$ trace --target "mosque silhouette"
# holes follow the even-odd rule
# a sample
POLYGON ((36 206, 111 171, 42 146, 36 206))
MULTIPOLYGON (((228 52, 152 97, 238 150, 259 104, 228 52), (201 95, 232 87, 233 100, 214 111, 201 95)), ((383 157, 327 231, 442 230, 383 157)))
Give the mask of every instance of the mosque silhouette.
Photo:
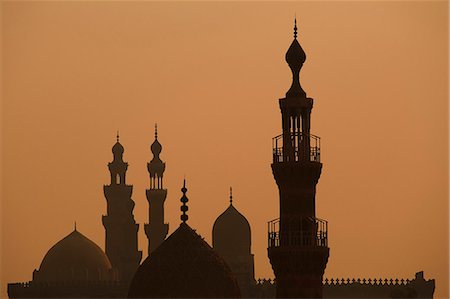
POLYGON ((148 256, 141 264, 142 252, 138 250, 138 234, 139 227, 134 218, 133 212, 135 204, 131 197, 133 186, 126 183, 127 162, 123 160, 124 148, 119 141, 119 135, 112 149, 113 159, 108 165, 110 176, 110 184, 104 186, 104 193, 107 203, 106 215, 101 218, 106 233, 105 252, 75 228, 70 234, 58 242, 47 252, 39 268, 33 271, 33 277, 31 282, 7 284, 9 298, 259 298, 433 298, 435 280, 425 280, 422 272, 417 272, 414 280, 394 279, 322 279, 329 255, 327 222, 315 216, 315 192, 322 168, 320 160, 320 137, 310 134, 310 117, 314 99, 308 98, 300 83, 299 73, 307 57, 297 39, 297 27, 295 22, 294 39, 286 54, 286 60, 293 74, 292 84, 285 97, 279 100, 282 117, 282 134, 273 138, 273 156, 272 171, 279 189, 280 201, 280 217, 268 223, 268 254, 276 279, 254 279, 254 257, 251 251, 251 231, 249 221, 234 207, 231 187, 229 207, 216 219, 212 229, 213 234, 212 247, 188 224, 188 202, 186 182, 183 182, 181 201, 181 224, 168 238, 168 224, 164 222, 164 204, 167 194, 163 181, 165 164, 160 157, 162 149, 155 126, 155 139, 151 147, 153 158, 147 165, 151 184, 146 192, 149 208, 149 223, 143 226, 148 240, 148 256))

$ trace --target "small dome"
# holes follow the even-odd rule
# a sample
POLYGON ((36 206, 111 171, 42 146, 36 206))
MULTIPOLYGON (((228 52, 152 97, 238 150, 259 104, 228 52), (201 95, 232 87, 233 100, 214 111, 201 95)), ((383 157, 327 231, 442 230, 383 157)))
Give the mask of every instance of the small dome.
POLYGON ((220 255, 245 254, 250 254, 251 240, 251 230, 250 225, 246 218, 231 204, 216 220, 213 226, 213 247, 220 255))
POLYGON ((185 223, 181 223, 180 227, 159 246, 139 267, 131 283, 128 296, 132 298, 236 298, 240 297, 239 287, 227 264, 196 232, 185 223))
POLYGON ((158 155, 160 154, 162 150, 162 146, 156 138, 155 141, 152 143, 151 148, 152 153, 156 156, 160 156, 158 155))
POLYGON ((112 151, 114 155, 118 155, 116 154, 122 155, 124 152, 124 147, 118 142, 120 141, 117 141, 112 148, 112 151))
POLYGON ((43 259, 38 271, 35 271, 34 280, 39 281, 85 281, 99 281, 112 280, 112 266, 107 256, 100 247, 76 230, 74 231, 54 245, 47 253, 43 259))
POLYGON ((289 48, 287 52, 285 57, 287 62, 291 68, 300 69, 303 64, 306 60, 306 54, 297 40, 298 39, 294 39, 289 48))

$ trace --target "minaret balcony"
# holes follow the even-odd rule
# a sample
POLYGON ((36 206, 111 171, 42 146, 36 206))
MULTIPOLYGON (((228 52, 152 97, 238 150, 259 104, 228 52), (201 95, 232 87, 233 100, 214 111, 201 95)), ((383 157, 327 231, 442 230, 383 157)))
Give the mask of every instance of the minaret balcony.
POLYGON ((285 134, 278 135, 272 139, 273 157, 273 163, 294 162, 305 162, 309 161, 314 162, 320 162, 320 137, 315 135, 303 133, 304 132, 291 132, 288 136, 287 134, 288 140, 283 140, 285 134))
POLYGON ((293 219, 286 219, 282 221, 278 218, 269 222, 268 223, 268 248, 277 247, 290 247, 309 246, 328 247, 328 241, 327 236, 328 224, 326 220, 313 217, 304 217, 300 216, 293 219))

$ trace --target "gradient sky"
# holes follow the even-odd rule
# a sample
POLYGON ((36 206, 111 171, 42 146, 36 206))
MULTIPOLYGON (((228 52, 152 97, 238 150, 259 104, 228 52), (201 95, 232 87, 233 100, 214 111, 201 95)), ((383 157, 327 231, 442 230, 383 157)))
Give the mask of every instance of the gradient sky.
POLYGON ((413 278, 416 271, 424 270, 426 278, 436 278, 436 298, 448 298, 448 2, 230 2, 9 2, 2 2, 2 247, 1 288, 4 295, 7 282, 28 281, 49 248, 72 231, 76 219, 78 230, 104 248, 104 229, 100 220, 106 209, 102 186, 109 183, 107 164, 112 158, 111 150, 118 129, 129 166, 127 181, 134 186, 135 218, 140 225, 139 246, 146 256, 147 241, 142 224, 148 221, 148 205, 144 194, 150 183, 145 165, 151 158, 150 150, 155 122, 159 125, 159 139, 163 146, 162 159, 166 161, 165 183, 168 190, 166 213, 170 233, 178 227, 182 179, 186 174, 189 200, 189 223, 210 243, 213 220, 227 207, 229 185, 233 186, 235 205, 251 223, 256 277, 273 277, 267 254, 267 221, 278 217, 278 191, 271 172, 271 139, 282 131, 278 101, 289 88, 292 75, 283 57, 292 40, 293 15, 297 13, 300 41, 308 57, 301 73, 302 86, 314 102, 311 132, 322 137, 322 175, 317 188, 317 216, 329 221, 330 258, 324 276, 331 278, 413 278))

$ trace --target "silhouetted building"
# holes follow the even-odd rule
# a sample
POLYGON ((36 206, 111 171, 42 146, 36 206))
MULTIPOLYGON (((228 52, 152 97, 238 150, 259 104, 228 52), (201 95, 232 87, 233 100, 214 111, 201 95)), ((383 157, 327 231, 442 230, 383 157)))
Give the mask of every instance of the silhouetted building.
POLYGON ((243 298, 253 297, 253 293, 256 282, 254 276, 254 257, 251 251, 251 232, 250 225, 246 218, 233 206, 232 190, 230 187, 230 205, 216 220, 213 226, 212 240, 213 248, 219 255, 223 257, 231 269, 238 282, 241 293, 243 298))
POLYGON ((164 189, 163 184, 163 177, 165 169, 165 163, 161 160, 159 156, 162 150, 162 147, 157 138, 157 127, 155 124, 155 140, 151 146, 151 151, 153 154, 153 159, 146 165, 150 176, 150 188, 146 191, 146 195, 149 205, 149 223, 144 225, 145 233, 148 239, 148 256, 163 242, 167 235, 169 226, 167 223, 164 223, 164 205, 167 195, 167 189, 164 189))
MULTIPOLYGON (((417 272, 413 280, 405 279, 357 279, 325 279, 323 286, 323 298, 433 298, 435 287, 435 283, 434 279, 429 280, 425 280, 422 272, 417 272)), ((258 279, 256 287, 255 297, 260 298, 275 298, 276 289, 276 285, 275 281, 268 279, 258 279)))
POLYGON ((119 280, 123 282, 130 281, 140 263, 142 256, 142 252, 138 250, 138 245, 137 234, 139 226, 134 219, 133 211, 135 204, 131 198, 132 194, 133 186, 126 184, 126 172, 129 164, 123 161, 124 148, 119 142, 119 137, 117 134, 117 141, 112 149, 113 155, 113 161, 108 164, 110 175, 110 185, 104 185, 104 192, 107 202, 107 215, 103 216, 102 220, 106 233, 106 241, 105 243, 106 253, 114 268, 118 270, 119 276, 119 280))
POLYGON ((325 298, 433 298, 435 287, 435 283, 434 279, 430 280, 424 280, 423 271, 416 273, 414 280, 396 279, 355 279, 335 279, 325 280, 323 292, 325 298))
POLYGON ((295 23, 294 32, 294 39, 286 54, 286 60, 293 74, 292 84, 285 97, 279 100, 282 117, 282 134, 273 139, 273 156, 272 171, 279 189, 280 203, 280 218, 269 222, 269 234, 268 255, 277 280, 276 291, 277 298, 322 298, 322 279, 329 255, 329 249, 327 245, 327 222, 315 217, 315 201, 316 185, 320 177, 322 166, 320 162, 320 138, 310 133, 310 122, 313 99, 307 97, 300 84, 299 73, 306 59, 305 53, 297 40, 297 27, 295 23))
POLYGON ((164 163, 159 156, 162 150, 155 126, 155 139, 151 147, 153 158, 147 165, 150 178, 150 186, 146 193, 149 204, 149 224, 145 224, 145 232, 149 241, 149 257, 139 266, 143 254, 138 249, 137 233, 139 228, 133 216, 134 202, 131 198, 133 187, 126 184, 127 163, 123 161, 124 148, 119 142, 119 135, 112 149, 113 161, 108 164, 111 177, 111 183, 103 188, 107 203, 107 213, 102 219, 106 236, 106 254, 94 243, 75 230, 51 248, 45 256, 38 270, 34 270, 32 282, 7 284, 9 298, 123 298, 127 296, 134 298, 235 298, 239 297, 262 298, 433 298, 435 281, 424 279, 423 272, 418 272, 413 280, 349 279, 323 279, 323 274, 328 260, 329 252, 327 241, 327 222, 315 217, 315 193, 322 167, 320 160, 320 138, 310 133, 310 121, 313 99, 307 97, 300 84, 299 74, 306 57, 305 53, 297 40, 297 28, 295 23, 294 30, 294 39, 286 54, 286 60, 292 70, 293 80, 285 98, 279 100, 282 117, 282 134, 273 139, 273 156, 272 171, 279 189, 280 205, 280 218, 269 222, 268 243, 268 255, 277 280, 254 279, 254 258, 251 252, 251 230, 247 219, 234 207, 230 187, 230 205, 216 220, 213 227, 213 248, 186 223, 188 209, 185 183, 182 188, 181 225, 165 240, 169 226, 164 221, 164 203, 168 192, 163 185, 164 163))
POLYGON ((184 183, 182 190, 183 194, 181 200, 183 204, 181 208, 183 212, 181 216, 182 222, 177 230, 168 237, 142 264, 137 271, 129 290, 129 298, 237 298, 241 295, 236 281, 225 261, 185 222, 189 219, 187 213, 188 208, 186 204, 189 200, 186 196, 187 190, 184 183))
POLYGON ((14 283, 8 285, 8 294, 10 298, 81 298, 122 297, 126 294, 127 286, 120 284, 117 280, 117 271, 112 266, 108 258, 101 248, 94 243, 79 232, 75 228, 73 232, 55 244, 47 253, 43 259, 38 270, 33 270, 33 277, 32 281, 25 283, 14 283))

